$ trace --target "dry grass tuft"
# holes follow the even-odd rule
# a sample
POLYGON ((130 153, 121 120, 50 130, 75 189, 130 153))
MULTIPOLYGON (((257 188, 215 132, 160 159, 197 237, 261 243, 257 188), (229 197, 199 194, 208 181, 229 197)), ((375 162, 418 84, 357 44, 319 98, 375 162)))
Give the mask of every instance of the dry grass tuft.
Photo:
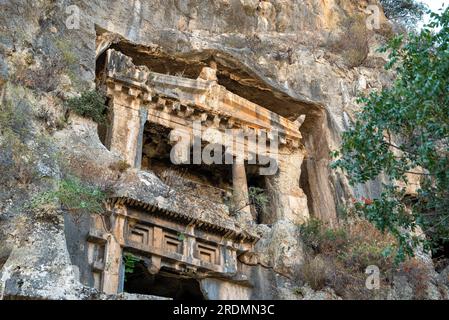
POLYGON ((119 160, 121 161, 118 161, 109 165, 109 169, 114 170, 112 171, 117 171, 121 173, 122 173, 126 172, 130 167, 131 169, 131 165, 129 164, 125 161, 123 160, 119 160))
POLYGON ((414 299, 419 300, 426 299, 427 295, 428 284, 431 279, 430 278, 428 267, 421 261, 415 258, 408 260, 401 264, 400 269, 400 273, 406 276, 408 282, 412 285, 414 294, 414 299))
POLYGON ((308 257, 301 271, 301 280, 307 282, 314 290, 320 290, 327 286, 333 288, 337 294, 346 299, 361 299, 374 298, 385 293, 388 286, 391 271, 394 267, 394 259, 386 254, 396 245, 393 238, 380 232, 368 222, 362 220, 349 224, 345 224, 337 228, 331 228, 317 220, 312 220, 301 228, 302 237, 308 253, 308 257), (365 272, 367 267, 373 265, 378 266, 383 276, 381 283, 382 290, 375 292, 368 290, 365 285, 367 276, 365 272))

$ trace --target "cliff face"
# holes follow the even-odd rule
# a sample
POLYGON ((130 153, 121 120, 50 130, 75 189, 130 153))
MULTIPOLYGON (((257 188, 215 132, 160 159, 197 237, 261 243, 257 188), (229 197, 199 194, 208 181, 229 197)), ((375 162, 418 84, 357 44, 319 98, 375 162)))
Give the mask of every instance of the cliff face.
POLYGON ((49 64, 44 58, 61 54, 70 79, 65 79, 66 93, 73 86, 90 86, 95 77, 96 58, 95 54, 96 42, 108 43, 108 36, 97 37, 106 32, 116 34, 111 39, 113 43, 131 56, 139 64, 144 63, 162 72, 194 72, 199 66, 213 58, 221 65, 223 83, 232 87, 235 92, 265 103, 278 113, 292 119, 301 114, 307 115, 302 131, 309 155, 304 168, 308 177, 305 188, 314 194, 310 202, 311 211, 318 217, 328 220, 336 217, 336 203, 342 195, 338 177, 329 177, 330 173, 325 171, 328 152, 336 146, 339 134, 347 125, 353 111, 354 101, 358 93, 384 86, 390 79, 382 70, 384 60, 375 51, 389 26, 384 22, 381 29, 373 32, 366 30, 365 22, 368 15, 363 11, 368 3, 347 1, 253 1, 185 1, 79 2, 80 18, 80 29, 68 30, 65 23, 72 11, 66 9, 69 4, 62 1, 49 4, 45 1, 32 3, 11 1, 4 5, 2 41, 5 60, 12 63, 9 74, 14 74, 14 61, 34 56, 36 61, 28 61, 30 68, 43 68, 39 64, 49 64))
MULTIPOLYGON (((177 0, 41 1, 12 0, 0 2, 0 87, 2 91, 2 103, 12 105, 13 111, 26 114, 24 140, 31 154, 24 162, 37 168, 32 178, 23 177, 22 172, 13 172, 12 179, 3 181, 0 192, 0 295, 9 298, 29 296, 43 298, 109 298, 80 284, 83 273, 82 252, 86 249, 77 230, 84 230, 65 213, 57 210, 35 212, 26 207, 27 201, 40 192, 51 187, 67 168, 93 183, 104 185, 117 179, 117 173, 108 166, 120 160, 119 156, 108 151, 98 137, 95 124, 74 116, 63 130, 58 122, 63 113, 63 100, 95 86, 104 62, 105 49, 112 48, 132 58, 135 65, 144 65, 156 72, 194 78, 213 61, 216 66, 218 82, 232 92, 264 107, 292 121, 304 114, 306 118, 301 130, 305 152, 299 184, 306 196, 309 215, 334 224, 338 221, 338 210, 351 195, 373 197, 379 190, 376 184, 350 189, 345 178, 329 169, 329 152, 338 147, 340 134, 348 127, 356 109, 355 101, 358 94, 381 89, 391 81, 391 75, 383 71, 384 57, 375 51, 392 29, 382 16, 380 29, 369 31, 366 27, 368 1, 206 0, 177 0), (79 28, 73 15, 79 12, 79 28), (63 153, 63 162, 55 155, 63 153), (74 29, 66 26, 75 21, 74 29)), ((244 257, 246 272, 254 288, 249 296, 246 291, 236 296, 231 284, 205 283, 202 289, 212 297, 229 298, 292 298, 293 279, 303 263, 304 256, 297 226, 288 219, 275 219, 253 230, 261 239, 254 250, 257 257, 244 257)), ((335 298, 335 293, 326 291, 317 294, 308 292, 305 296, 315 298, 335 298)), ((123 179, 133 182, 139 172, 132 170, 123 179)), ((2 165, 8 166, 8 156, 2 152, 0 158, 2 165)), ((281 210, 288 210, 288 204, 278 203, 281 210)), ((164 188, 156 183, 153 188, 164 188)))

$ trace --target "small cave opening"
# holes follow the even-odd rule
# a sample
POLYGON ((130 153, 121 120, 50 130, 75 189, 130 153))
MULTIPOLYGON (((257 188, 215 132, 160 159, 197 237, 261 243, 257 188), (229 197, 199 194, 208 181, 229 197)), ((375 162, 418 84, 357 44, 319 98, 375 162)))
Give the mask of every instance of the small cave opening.
POLYGON ((104 111, 103 116, 105 120, 104 122, 98 123, 97 130, 98 136, 100 140, 101 143, 107 148, 108 145, 107 140, 108 128, 110 125, 109 116, 109 112, 110 98, 106 97, 105 98, 105 105, 108 106, 104 111))
POLYGON ((187 277, 170 271, 163 268, 156 274, 151 274, 148 269, 144 261, 142 260, 136 262, 132 271, 125 273, 123 288, 124 292, 133 294, 150 295, 186 301, 200 301, 205 300, 204 296, 201 290, 199 282, 196 279, 187 277))
POLYGON ((107 54, 105 50, 96 60, 95 71, 96 72, 95 87, 98 92, 104 96, 105 100, 105 105, 107 106, 104 111, 103 114, 105 121, 101 123, 98 123, 97 132, 100 140, 102 144, 106 147, 108 147, 107 138, 108 128, 111 124, 109 119, 110 115, 109 109, 110 103, 110 98, 106 96, 106 90, 104 81, 105 79, 105 72, 106 58, 107 54))
MULTIPOLYGON (((153 172, 170 187, 178 191, 187 193, 196 197, 220 204, 226 204, 227 199, 230 198, 232 187, 232 166, 225 164, 223 159, 223 164, 193 164, 194 151, 192 146, 190 150, 190 164, 174 164, 171 159, 170 154, 173 146, 170 140, 170 129, 147 121, 144 128, 141 165, 141 169, 153 172)), ((222 148, 222 154, 224 158, 224 151, 222 148)))

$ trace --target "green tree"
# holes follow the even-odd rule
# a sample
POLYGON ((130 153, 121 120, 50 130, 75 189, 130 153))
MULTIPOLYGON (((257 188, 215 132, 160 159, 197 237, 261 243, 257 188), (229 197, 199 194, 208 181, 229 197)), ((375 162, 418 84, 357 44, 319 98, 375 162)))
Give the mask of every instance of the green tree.
POLYGON ((402 36, 397 37, 380 51, 389 52, 389 62, 385 68, 395 70, 397 77, 392 86, 359 99, 362 106, 351 129, 343 134, 341 149, 332 155, 338 158, 332 166, 346 171, 352 184, 365 183, 382 175, 387 178, 382 195, 377 199, 366 199, 355 204, 356 211, 376 225, 380 230, 392 233, 399 240, 398 259, 413 255, 414 248, 423 245, 425 250, 435 249, 449 241, 449 8, 444 13, 431 15, 432 22, 418 34, 410 34, 405 41, 402 36), (404 186, 412 175, 420 178, 420 188, 415 196, 407 195, 404 186), (420 236, 421 229, 427 237, 420 236))
POLYGON ((395 21, 402 24, 407 27, 415 27, 417 22, 422 19, 427 9, 426 5, 418 1, 414 0, 380 0, 381 3, 384 9, 385 14, 388 19, 395 21))

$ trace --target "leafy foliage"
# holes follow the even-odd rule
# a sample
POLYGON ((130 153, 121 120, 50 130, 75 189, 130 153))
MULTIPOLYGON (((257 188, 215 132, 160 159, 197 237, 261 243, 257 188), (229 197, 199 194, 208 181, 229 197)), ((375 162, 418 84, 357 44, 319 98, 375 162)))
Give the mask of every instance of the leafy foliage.
POLYGON ((256 187, 249 187, 248 192, 249 190, 249 196, 250 204, 255 206, 256 210, 259 212, 264 211, 269 201, 265 191, 264 189, 256 187))
POLYGON ((106 108, 104 96, 95 90, 83 92, 80 97, 75 97, 68 100, 67 103, 68 108, 77 114, 81 116, 90 118, 100 124, 104 124, 105 120, 105 112, 106 108))
POLYGON ((177 239, 180 241, 182 241, 186 240, 186 235, 183 233, 178 233, 177 235, 177 239))
POLYGON ((62 205, 64 209, 76 214, 90 213, 95 214, 102 214, 104 211, 103 203, 106 198, 105 193, 98 188, 84 184, 77 178, 71 177, 62 180, 58 182, 58 188, 54 191, 48 191, 38 195, 32 200, 31 205, 32 208, 40 208, 58 203, 62 205))
MULTIPOLYGON (((125 275, 133 273, 135 269, 137 262, 138 264, 141 260, 137 257, 130 253, 125 253, 123 256, 123 261, 125 268, 125 275)), ((125 276, 125 280, 126 282, 126 278, 125 276)))
POLYGON ((243 203, 235 204, 233 199, 233 195, 229 194, 224 196, 224 202, 229 208, 231 215, 235 215, 240 211, 248 206, 252 206, 258 214, 266 210, 269 200, 265 190, 261 188, 252 186, 248 188, 248 200, 243 203))
POLYGON ((418 1, 414 0, 380 0, 381 3, 384 9, 385 14, 388 19, 398 22, 408 27, 415 27, 417 22, 422 19, 427 9, 426 5, 418 1))
POLYGON ((379 92, 375 92, 359 100, 363 107, 351 129, 343 134, 343 139, 340 151, 333 152, 333 157, 341 157, 333 164, 333 168, 340 168, 347 172, 352 184, 365 183, 382 175, 387 178, 382 195, 377 199, 354 204, 356 211, 373 223, 382 231, 387 231, 395 236, 399 242, 398 259, 413 255, 413 249, 422 246, 427 250, 436 249, 438 245, 449 241, 449 67, 449 9, 441 14, 432 13, 433 21, 418 34, 410 34, 405 42, 402 36, 397 37, 380 51, 389 53, 389 62, 386 67, 395 70, 397 78, 392 86, 379 92), (410 177, 419 177, 420 187, 416 195, 408 195, 404 186, 409 182, 410 177), (441 29, 436 33, 432 33, 431 28, 441 29), (432 237, 425 238, 421 231, 432 237))

